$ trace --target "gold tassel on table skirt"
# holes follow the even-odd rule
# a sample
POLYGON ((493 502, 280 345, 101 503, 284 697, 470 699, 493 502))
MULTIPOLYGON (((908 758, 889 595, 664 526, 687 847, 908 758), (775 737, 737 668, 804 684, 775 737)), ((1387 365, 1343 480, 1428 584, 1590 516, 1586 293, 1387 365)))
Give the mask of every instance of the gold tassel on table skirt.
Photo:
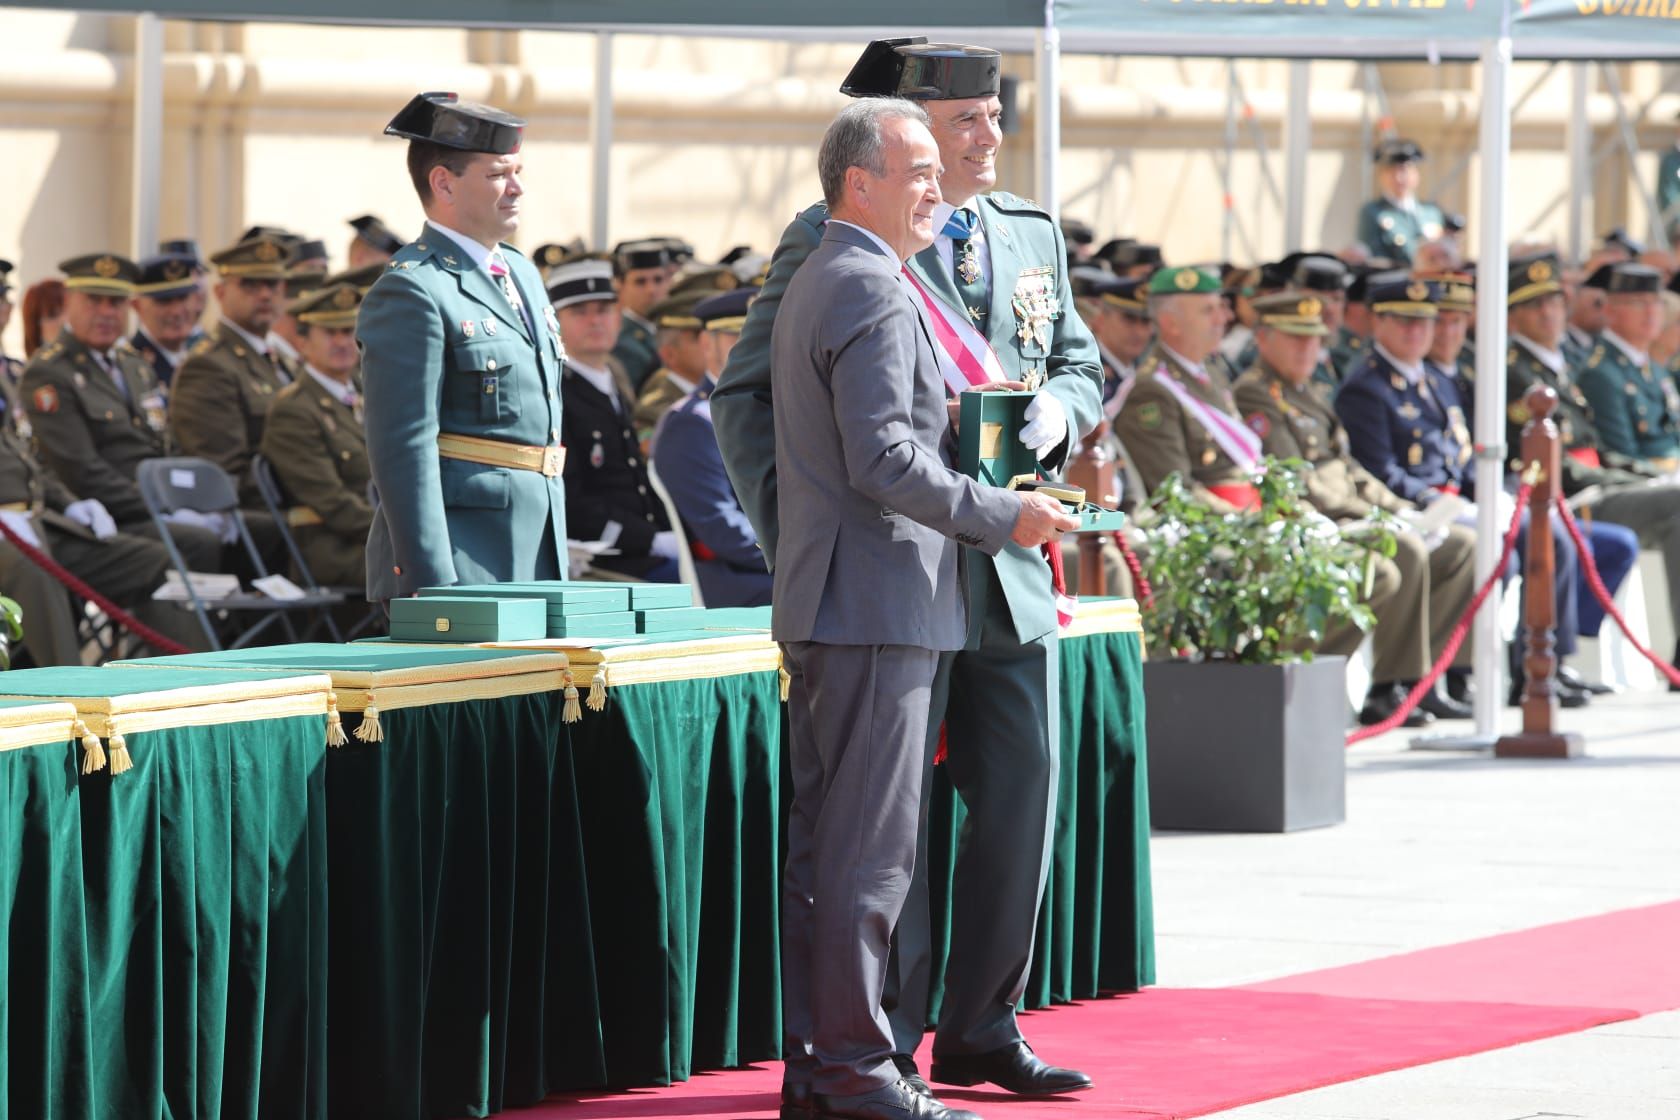
POLYGON ((126 772, 133 768, 133 762, 124 737, 118 732, 114 730, 109 737, 109 769, 113 776, 126 772))
POLYGON ((336 693, 328 691, 327 720, 327 745, 331 748, 343 747, 348 744, 348 739, 337 704, 336 693))
POLYGON ((85 722, 78 718, 73 723, 73 736, 80 740, 85 752, 81 770, 84 775, 91 774, 105 768, 107 761, 105 753, 99 738, 91 733, 85 722))
POLYGON ((579 722, 581 718, 581 708, 579 702, 579 694, 571 671, 568 669, 563 671, 564 690, 563 694, 564 698, 562 717, 564 723, 569 724, 579 722))
POLYGON ((355 738, 364 743, 374 743, 383 741, 384 735, 377 705, 373 701, 370 694, 369 701, 362 715, 362 720, 355 733, 355 738))
POLYGON ((599 712, 605 709, 607 692, 606 694, 607 676, 603 667, 597 667, 592 677, 586 703, 590 710, 599 712))

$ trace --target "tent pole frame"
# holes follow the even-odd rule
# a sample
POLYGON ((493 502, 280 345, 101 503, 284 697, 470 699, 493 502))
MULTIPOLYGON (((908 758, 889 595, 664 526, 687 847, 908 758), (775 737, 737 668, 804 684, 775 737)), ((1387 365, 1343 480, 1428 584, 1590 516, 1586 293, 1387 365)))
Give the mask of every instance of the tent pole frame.
POLYGON ((154 254, 159 241, 163 144, 163 23, 155 12, 142 12, 136 16, 135 32, 131 170, 131 256, 137 261, 154 254))
POLYGON ((1035 114, 1034 134, 1037 202, 1054 217, 1060 217, 1059 157, 1061 138, 1060 60, 1061 52, 1060 32, 1055 21, 1055 0, 1044 0, 1044 26, 1036 33, 1034 106, 1035 114))

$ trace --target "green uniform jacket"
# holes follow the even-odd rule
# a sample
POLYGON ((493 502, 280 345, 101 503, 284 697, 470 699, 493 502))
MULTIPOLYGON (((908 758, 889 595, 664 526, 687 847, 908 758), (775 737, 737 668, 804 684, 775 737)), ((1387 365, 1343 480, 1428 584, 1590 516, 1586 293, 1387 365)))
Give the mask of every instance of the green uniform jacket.
POLYGON ((645 444, 666 412, 694 391, 693 385, 686 387, 673 380, 674 374, 667 369, 661 368, 646 379, 636 397, 633 415, 633 422, 640 437, 645 444))
POLYGON ((401 249, 363 300, 357 329, 362 358, 368 456, 380 501, 368 539, 368 597, 379 600, 408 595, 423 587, 534 579, 545 536, 551 538, 563 573, 567 558, 564 492, 561 476, 442 458, 435 443, 442 432, 537 448, 559 444, 562 349, 557 325, 538 271, 517 249, 500 246, 535 327, 535 340, 493 279, 458 244, 428 225, 419 239, 401 249))
POLYGON ((271 351, 271 358, 256 352, 242 336, 225 323, 218 323, 209 337, 194 347, 173 378, 170 405, 170 427, 182 455, 207 459, 221 467, 238 484, 242 506, 258 508, 262 501, 249 471, 250 461, 261 443, 263 428, 273 397, 297 372, 271 351))
MULTIPOLYGON (((988 321, 989 339, 1007 378, 1020 380, 1035 370, 1046 377, 1042 391, 1053 394, 1063 406, 1075 438, 1090 433, 1101 418, 1101 367, 1096 342, 1075 310, 1066 273, 1065 244, 1056 222, 1036 204, 1001 191, 978 197, 972 205, 980 214, 991 264, 991 302, 988 321), (1054 275, 1057 300, 1047 348, 1021 326, 1013 299, 1015 289, 1042 268, 1054 275)), ((790 279, 820 241, 828 210, 820 203, 799 214, 783 232, 764 287, 749 309, 747 321, 710 401, 718 440, 734 489, 759 538, 769 566, 773 569, 777 534, 775 450, 770 359, 771 330, 780 299, 790 279)), ((973 588, 985 585, 983 564, 994 564, 1019 638, 1024 643, 1055 631, 1056 619, 1050 577, 1041 551, 1008 544, 995 559, 965 548, 969 570, 971 637, 986 612, 984 601, 973 599, 973 588)), ((957 314, 964 314, 954 279, 933 246, 910 260, 911 270, 957 314)), ((1060 470, 1070 445, 1066 442, 1042 462, 1045 469, 1060 470)))
POLYGON ((1356 239, 1367 248, 1373 257, 1385 257, 1403 264, 1410 264, 1419 243, 1440 237, 1443 231, 1443 215, 1438 206, 1420 201, 1410 210, 1396 206, 1385 198, 1379 197, 1365 203, 1359 214, 1356 239))
POLYGON ((1675 223, 1680 221, 1680 142, 1665 152, 1659 164, 1655 201, 1665 229, 1672 229, 1675 223))
POLYGON ((657 348, 655 330, 645 321, 626 311, 622 317, 620 334, 612 353, 629 378, 633 388, 638 391, 654 372, 662 366, 657 348))
POLYGON ((1529 389, 1537 384, 1551 388, 1559 398, 1551 417, 1558 428, 1563 454, 1561 467, 1565 494, 1571 496, 1592 485, 1608 486, 1641 481, 1646 469, 1643 463, 1602 447, 1592 406, 1574 378, 1556 374, 1519 340, 1509 347, 1507 357, 1507 445, 1513 472, 1522 471, 1522 435, 1530 417, 1524 398, 1529 389), (1567 455, 1568 450, 1597 450, 1602 465, 1595 467, 1567 455))
POLYGON ((164 394, 150 366, 125 343, 119 343, 112 354, 127 386, 126 395, 67 327, 57 339, 41 348, 26 369, 21 387, 38 447, 47 466, 78 496, 99 500, 118 524, 148 522, 149 516, 134 479, 140 461, 171 454, 164 394))
POLYGON ((1590 405, 1602 448, 1636 460, 1667 459, 1680 455, 1680 398, 1672 380, 1655 372, 1648 360, 1642 369, 1605 335, 1589 355, 1579 377, 1580 388, 1590 405))
MULTIPOLYGON (((316 582, 331 585, 361 585, 366 578, 365 548, 374 513, 367 494, 371 475, 362 420, 306 372, 299 380, 276 395, 269 414, 260 450, 272 465, 294 509, 311 511, 322 523, 297 525, 292 531, 316 582)), ((310 519, 294 512, 290 520, 310 519)))
POLYGON ((1228 456, 1198 418, 1187 412, 1176 396, 1158 380, 1170 376, 1198 400, 1232 416, 1237 416, 1235 401, 1225 377, 1212 363, 1204 364, 1207 383, 1185 371, 1156 344, 1139 359, 1137 376, 1115 422, 1115 431, 1138 470, 1146 491, 1152 493, 1168 475, 1177 472, 1191 491, 1210 506, 1224 513, 1233 507, 1207 489, 1212 486, 1249 483, 1250 477, 1228 456))
POLYGON ((1345 379, 1363 357, 1368 346, 1368 340, 1344 326, 1338 328, 1335 342, 1328 347, 1329 357, 1338 374, 1338 382, 1345 379))
POLYGON ((1352 457, 1347 433, 1323 389, 1314 383, 1294 387, 1261 360, 1249 368, 1236 382, 1232 393, 1245 423, 1260 437, 1263 453, 1281 459, 1298 458, 1314 466, 1306 475, 1307 498, 1320 513, 1339 522, 1367 517, 1374 505, 1394 513, 1416 507, 1397 496, 1352 457))

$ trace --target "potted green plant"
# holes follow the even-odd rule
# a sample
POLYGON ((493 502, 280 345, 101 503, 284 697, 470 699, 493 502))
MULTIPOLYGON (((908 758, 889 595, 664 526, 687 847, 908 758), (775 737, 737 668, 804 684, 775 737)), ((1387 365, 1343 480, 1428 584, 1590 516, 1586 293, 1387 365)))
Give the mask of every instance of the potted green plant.
POLYGON ((1163 481, 1138 525, 1146 533, 1146 569, 1154 597, 1142 615, 1152 659, 1144 665, 1152 821, 1165 829, 1283 831, 1336 824, 1345 818, 1346 658, 1312 655, 1330 627, 1345 623, 1367 630, 1375 618, 1364 602, 1377 557, 1394 555, 1394 536, 1383 520, 1340 528, 1315 511, 1306 499, 1304 462, 1267 458, 1255 483, 1261 500, 1257 509, 1221 514, 1199 500, 1176 474, 1163 481))
POLYGON ((0 671, 11 668, 12 647, 23 638, 22 619, 22 607, 14 600, 5 596, 0 596, 0 671))

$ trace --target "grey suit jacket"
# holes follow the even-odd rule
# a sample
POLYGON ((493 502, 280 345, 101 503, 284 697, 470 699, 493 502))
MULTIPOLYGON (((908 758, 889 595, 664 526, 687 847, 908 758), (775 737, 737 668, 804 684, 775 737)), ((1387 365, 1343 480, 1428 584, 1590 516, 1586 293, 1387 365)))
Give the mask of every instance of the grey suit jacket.
POLYGON ((956 541, 995 556, 1007 543, 1019 509, 1018 496, 976 482, 952 470, 946 392, 930 339, 899 275, 900 266, 863 232, 831 221, 821 244, 788 285, 771 334, 780 542, 774 582, 772 628, 776 640, 853 644, 898 644, 953 651, 965 643, 966 617, 956 541))

